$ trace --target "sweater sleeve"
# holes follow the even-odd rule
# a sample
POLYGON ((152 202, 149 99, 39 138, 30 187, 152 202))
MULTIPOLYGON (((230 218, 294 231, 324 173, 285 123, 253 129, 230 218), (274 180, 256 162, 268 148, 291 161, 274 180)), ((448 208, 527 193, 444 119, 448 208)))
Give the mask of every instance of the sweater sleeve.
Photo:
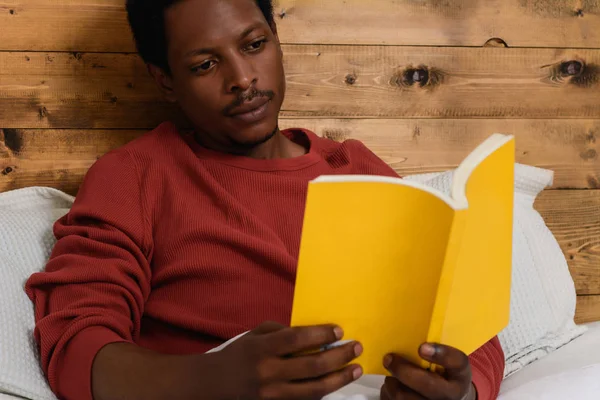
POLYGON ((54 224, 54 234, 57 241, 44 271, 31 276, 25 285, 26 292, 34 304, 36 325, 34 335, 40 349, 41 363, 52 389, 58 397, 63 399, 92 400, 91 371, 94 358, 100 349, 109 343, 134 341, 139 336, 141 315, 150 291, 150 268, 148 260, 151 253, 150 229, 145 216, 138 175, 131 157, 121 150, 106 155, 96 162, 88 172, 70 211, 54 224))
POLYGON ((504 354, 497 336, 469 356, 472 370, 473 382, 476 388, 478 395, 478 400, 494 400, 498 397, 504 374, 505 361, 504 354))

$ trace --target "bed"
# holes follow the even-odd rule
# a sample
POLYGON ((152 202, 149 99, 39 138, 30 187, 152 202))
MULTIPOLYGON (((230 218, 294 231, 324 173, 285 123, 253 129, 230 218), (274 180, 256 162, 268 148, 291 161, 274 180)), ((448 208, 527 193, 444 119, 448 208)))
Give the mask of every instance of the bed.
MULTIPOLYGON (((581 400, 596 400, 600 391, 600 323, 588 324, 589 330, 582 336, 545 358, 526 367, 522 370, 504 381, 498 400, 531 400, 535 399, 556 400, 576 399, 581 400)), ((348 387, 335 394, 328 396, 327 400, 379 400, 378 396, 383 377, 367 376, 362 378, 359 382, 348 387)), ((23 398, 0 393, 0 400, 17 400, 23 398)))
MULTIPOLYGON (((513 310, 515 321, 504 340, 509 365, 500 400, 599 398, 600 389, 587 377, 600 375, 600 244, 600 95, 600 52, 598 45, 600 15, 590 6, 556 8, 554 2, 477 0, 460 2, 331 0, 326 2, 280 0, 276 10, 288 77, 288 96, 282 110, 281 128, 304 127, 333 140, 359 139, 403 176, 447 171, 457 165, 482 139, 494 132, 515 134, 518 162, 544 169, 535 171, 537 178, 523 183, 522 203, 518 236, 526 245, 519 261, 523 268, 517 295, 524 307, 513 310), (568 332, 556 340, 555 332, 562 329, 568 332), (573 389, 587 390, 574 396, 573 389)), ((13 0, 0 15, 0 130, 0 197, 21 190, 37 190, 44 195, 30 205, 44 220, 38 235, 48 235, 47 227, 58 214, 50 206, 68 207, 69 195, 75 195, 86 171, 101 155, 136 138, 166 119, 179 116, 162 100, 137 55, 128 29, 122 0, 13 0)), ((30 319, 11 337, 3 336, 3 294, 11 290, 24 308, 31 305, 21 291, 22 275, 7 288, 5 279, 0 279, 0 392, 14 365, 7 357, 14 342, 27 352, 32 348, 30 319)), ((381 378, 369 377, 331 397, 375 398, 381 378)), ((27 398, 50 398, 32 361, 22 368, 37 375, 39 390, 27 398)), ((0 265, 4 240, 25 240, 33 234, 25 229, 20 236, 12 231, 0 237, 0 265)), ((440 175, 419 177, 443 186, 440 175)), ((20 398, 0 393, 0 399, 9 400, 20 398)), ((36 255, 38 262, 46 257, 45 249, 36 255)), ((21 221, 23 226, 39 226, 21 221)))
MULTIPOLYGON (((600 391, 600 323, 589 324, 589 330, 582 336, 542 360, 530 365, 504 381, 498 400, 530 400, 534 399, 557 400, 575 399, 582 400, 590 400, 598 398, 600 391)), ((382 381, 381 377, 368 376, 364 378, 357 384, 343 390, 338 394, 330 396, 331 399, 378 400, 378 391, 382 381)))

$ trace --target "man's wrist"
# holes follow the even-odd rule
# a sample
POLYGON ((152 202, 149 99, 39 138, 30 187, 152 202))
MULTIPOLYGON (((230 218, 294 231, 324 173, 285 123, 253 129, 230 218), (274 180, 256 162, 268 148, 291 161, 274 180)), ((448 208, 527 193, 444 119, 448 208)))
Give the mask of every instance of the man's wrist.
POLYGON ((469 391, 465 398, 465 400, 478 400, 478 395, 476 387, 474 383, 472 382, 471 382, 469 391))
POLYGON ((465 395, 461 400, 477 400, 478 398, 477 390, 474 384, 474 383, 471 382, 468 392, 465 395))

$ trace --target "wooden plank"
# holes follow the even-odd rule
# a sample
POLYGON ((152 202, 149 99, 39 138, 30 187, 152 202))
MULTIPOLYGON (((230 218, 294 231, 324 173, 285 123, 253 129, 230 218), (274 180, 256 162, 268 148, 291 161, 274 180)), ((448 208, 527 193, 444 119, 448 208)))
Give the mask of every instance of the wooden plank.
POLYGON ((127 17, 124 5, 126 0, 0 0, 0 50, 7 50, 78 51, 101 52, 135 52, 135 47, 130 29, 127 22, 127 17))
MULTIPOLYGON (((375 0, 367 2, 360 0, 279 0, 276 11, 281 41, 286 43, 421 45, 481 46, 492 38, 502 38, 512 47, 559 47, 598 48, 600 41, 600 4, 596 1, 570 0, 473 0, 453 1, 375 0)), ((128 26, 123 0, 0 0, 0 50, 133 52, 134 46, 128 26)))
MULTIPOLYGON (((355 139, 362 141, 401 175, 428 172, 442 171, 456 167, 471 150, 493 132, 514 134, 517 139, 517 162, 553 170, 555 175, 553 188, 600 188, 600 167, 596 138, 600 136, 600 120, 519 120, 485 119, 465 120, 391 119, 281 119, 280 128, 300 127, 307 128, 322 136, 336 140, 355 139)), ((5 129, 0 135, 0 170, 11 167, 11 175, 0 176, 0 190, 30 185, 43 170, 50 181, 55 177, 48 171, 59 171, 75 175, 73 179, 77 181, 88 166, 105 152, 122 145, 145 132, 144 130, 33 130, 5 129)))
POLYGON ((599 47, 600 39, 600 4, 596 1, 566 0, 468 0, 454 1, 374 0, 370 1, 358 0, 280 0, 277 11, 282 40, 291 43, 421 45, 481 46, 491 38, 502 38, 510 47, 599 47))
POLYGON ((114 130, 110 131, 90 130, 86 131, 78 130, 55 131, 51 130, 30 130, 26 131, 10 129, 0 130, 0 192, 33 186, 46 186, 53 187, 71 194, 76 194, 85 174, 91 165, 100 157, 106 153, 125 144, 133 139, 142 135, 145 131, 114 130))
POLYGON ((600 136, 600 120, 559 120, 469 119, 309 119, 281 119, 281 127, 303 127, 334 140, 357 139, 362 141, 401 175, 417 173, 442 171, 456 167, 477 145, 494 132, 516 135, 517 152, 517 162, 555 171, 554 188, 600 188, 600 165, 597 140, 600 136))
POLYGON ((558 241, 568 261, 578 294, 583 295, 600 295, 600 190, 559 190, 557 191, 545 191, 538 199, 535 205, 536 209, 542 214, 547 225, 558 241))
POLYGON ((577 306, 575 318, 575 323, 581 324, 593 322, 600 321, 600 296, 579 296, 577 300, 577 306))
MULTIPOLYGON (((284 46, 288 86, 281 116, 296 117, 323 117, 498 118, 597 118, 600 114, 600 50, 467 48, 425 48, 365 46, 291 46, 284 46), (570 71, 578 76, 565 76, 570 71), (421 79, 422 86, 414 78, 421 79)), ((162 102, 143 65, 135 55, 104 54, 34 53, 0 53, 0 126, 15 128, 149 128, 174 115, 173 109, 162 102)))

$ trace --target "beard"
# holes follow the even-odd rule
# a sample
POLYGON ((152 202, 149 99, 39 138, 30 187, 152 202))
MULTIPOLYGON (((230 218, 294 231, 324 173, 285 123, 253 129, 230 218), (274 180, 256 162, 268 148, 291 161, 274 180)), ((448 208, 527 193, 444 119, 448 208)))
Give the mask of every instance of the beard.
POLYGON ((279 128, 277 125, 273 131, 266 134, 262 137, 258 139, 245 141, 239 141, 231 138, 231 142, 234 147, 244 152, 247 152, 269 141, 276 135, 279 130, 279 128))

